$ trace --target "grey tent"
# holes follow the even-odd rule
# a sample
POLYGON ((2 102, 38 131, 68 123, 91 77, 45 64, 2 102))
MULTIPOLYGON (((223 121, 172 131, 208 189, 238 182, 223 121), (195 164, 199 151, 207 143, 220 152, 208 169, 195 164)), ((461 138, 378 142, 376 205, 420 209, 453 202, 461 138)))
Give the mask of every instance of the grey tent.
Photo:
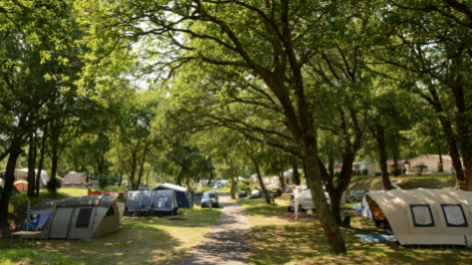
POLYGON ((117 196, 102 195, 104 196, 93 196, 71 197, 61 200, 46 200, 39 203, 30 214, 39 216, 39 222, 43 232, 40 236, 43 238, 66 239, 87 239, 98 238, 104 235, 119 229, 124 209, 124 202, 117 202, 117 196))
POLYGON ((174 190, 158 190, 154 191, 131 191, 127 193, 126 200, 126 211, 127 215, 172 215, 177 214, 178 210, 178 204, 176 194, 174 190))
POLYGON ((174 190, 177 198, 178 206, 180 208, 191 208, 193 207, 193 203, 191 199, 189 193, 188 188, 168 183, 164 183, 153 189, 154 191, 157 190, 174 190))

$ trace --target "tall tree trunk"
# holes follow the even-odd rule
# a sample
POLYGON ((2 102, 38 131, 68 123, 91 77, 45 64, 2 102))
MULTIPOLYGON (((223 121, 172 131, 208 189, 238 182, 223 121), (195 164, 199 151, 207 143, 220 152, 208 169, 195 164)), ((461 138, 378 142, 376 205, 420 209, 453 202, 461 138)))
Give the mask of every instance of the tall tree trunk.
MULTIPOLYGON (((50 181, 53 183, 56 183, 57 169, 58 159, 59 159, 58 155, 59 151, 56 145, 54 144, 53 143, 51 158, 51 164, 52 162, 51 169, 51 177, 50 181)), ((55 186, 53 186, 52 194, 56 194, 57 190, 55 186)))
POLYGON ((229 166, 230 182, 231 182, 230 193, 232 199, 236 199, 235 190, 234 170, 233 165, 232 159, 226 159, 226 161, 229 166))
POLYGON ((394 162, 392 173, 395 177, 399 174, 399 167, 398 163, 399 157, 399 150, 398 145, 399 147, 398 139, 396 136, 396 131, 392 136, 392 144, 393 142, 392 148, 393 164, 394 162))
POLYGON ((331 148, 328 148, 328 165, 329 175, 331 179, 334 179, 334 157, 333 152, 331 148))
POLYGON ((213 178, 213 173, 214 172, 210 171, 209 178, 207 185, 207 186, 211 186, 211 182, 213 178))
POLYGON ((262 190, 266 201, 266 203, 270 204, 272 203, 271 198, 265 186, 260 170, 259 166, 254 156, 252 145, 250 146, 250 150, 247 150, 248 155, 253 164, 255 168, 257 177, 262 190))
POLYGON ((34 134, 32 131, 29 137, 29 141, 28 162, 28 169, 27 178, 28 186, 27 195, 30 196, 34 196, 35 184, 35 170, 36 154, 35 150, 36 150, 34 138, 34 134))
POLYGON ((10 149, 10 155, 8 159, 5 175, 4 176, 5 180, 4 189, 2 194, 0 198, 0 221, 6 223, 8 216, 8 206, 13 189, 14 185, 15 178, 14 173, 16 165, 17 159, 21 153, 21 139, 13 139, 10 149))
MULTIPOLYGON (((333 253, 337 254, 346 252, 346 248, 342 234, 336 221, 328 207, 323 188, 323 182, 321 178, 320 167, 319 169, 316 147, 310 146, 306 146, 303 155, 303 160, 304 160, 307 172, 307 178, 316 210, 322 226, 330 246, 333 253)), ((314 136, 313 140, 317 138, 314 136)))
POLYGON ((441 150, 439 147, 439 161, 438 172, 444 172, 443 164, 443 160, 441 150))
POLYGON ((279 175, 279 180, 281 184, 281 189, 284 190, 285 190, 286 184, 285 185, 284 170, 284 166, 282 156, 279 152, 279 160, 280 164, 279 175))
POLYGON ((293 183, 296 185, 300 185, 300 175, 298 171, 298 166, 297 159, 298 158, 294 157, 292 159, 292 171, 293 169, 292 177, 293 183))
POLYGON ((44 160, 46 149, 46 144, 48 129, 48 125, 46 124, 43 132, 43 136, 41 141, 40 158, 39 164, 38 166, 38 170, 36 178, 36 187, 35 196, 38 197, 39 197, 40 182, 41 178, 41 174, 43 167, 44 160))
POLYGON ((387 155, 385 141, 385 135, 383 126, 381 125, 379 120, 379 116, 378 119, 375 124, 375 128, 376 129, 372 128, 371 129, 377 142, 379 151, 379 162, 382 174, 382 178, 384 189, 385 190, 391 190, 392 188, 391 183, 389 178, 389 174, 387 164, 387 155))

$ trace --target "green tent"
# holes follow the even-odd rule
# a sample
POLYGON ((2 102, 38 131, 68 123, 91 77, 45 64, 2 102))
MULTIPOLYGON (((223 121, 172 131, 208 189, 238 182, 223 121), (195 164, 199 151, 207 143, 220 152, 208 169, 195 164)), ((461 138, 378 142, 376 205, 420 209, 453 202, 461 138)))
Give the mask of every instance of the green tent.
MULTIPOLYGON (((13 186, 12 196, 13 195, 19 194, 19 192, 15 186, 13 186)), ((0 186, 0 195, 2 195, 4 189, 0 186)))

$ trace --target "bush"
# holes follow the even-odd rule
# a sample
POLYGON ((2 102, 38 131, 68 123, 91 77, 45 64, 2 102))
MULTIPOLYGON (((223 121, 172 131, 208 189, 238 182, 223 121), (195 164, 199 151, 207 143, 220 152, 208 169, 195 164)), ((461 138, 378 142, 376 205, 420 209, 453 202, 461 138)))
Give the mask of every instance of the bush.
POLYGON ((56 178, 55 178, 48 181, 46 187, 49 193, 55 195, 57 194, 57 189, 60 189, 61 187, 61 182, 56 178))
POLYGON ((98 178, 98 183, 100 188, 103 189, 108 186, 108 181, 109 183, 108 176, 104 175, 100 175, 98 178))
POLYGON ((368 169, 363 169, 362 172, 363 175, 366 176, 368 175, 368 169))
POLYGON ((334 173, 334 177, 339 178, 340 174, 340 172, 339 171, 335 171, 334 173))
POLYGON ((396 177, 401 174, 401 170, 397 168, 393 168, 395 169, 392 169, 392 174, 396 177))
POLYGON ((247 181, 241 181, 239 182, 238 183, 238 191, 247 191, 249 193, 251 192, 250 185, 251 184, 247 181))

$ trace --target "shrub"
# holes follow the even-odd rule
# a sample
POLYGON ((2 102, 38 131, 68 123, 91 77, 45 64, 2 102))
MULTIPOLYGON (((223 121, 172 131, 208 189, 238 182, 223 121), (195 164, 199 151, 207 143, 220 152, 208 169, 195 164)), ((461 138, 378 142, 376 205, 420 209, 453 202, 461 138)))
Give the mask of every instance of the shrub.
POLYGON ((98 178, 98 183, 100 188, 103 189, 108 186, 108 176, 104 175, 100 175, 98 178))
POLYGON ((238 190, 241 191, 247 191, 249 194, 251 190, 250 187, 250 183, 247 181, 242 181, 238 183, 238 190))
POLYGON ((46 187, 49 193, 53 195, 56 195, 57 193, 57 189, 60 189, 61 187, 61 182, 56 178, 55 178, 48 181, 46 187))
POLYGON ((397 168, 393 168, 395 169, 392 169, 392 174, 396 177, 401 174, 401 170, 397 168))
POLYGON ((339 171, 335 171, 334 173, 334 177, 339 178, 340 174, 340 172, 339 171))
POLYGON ((363 175, 366 176, 368 175, 368 169, 363 169, 362 172, 363 175))

